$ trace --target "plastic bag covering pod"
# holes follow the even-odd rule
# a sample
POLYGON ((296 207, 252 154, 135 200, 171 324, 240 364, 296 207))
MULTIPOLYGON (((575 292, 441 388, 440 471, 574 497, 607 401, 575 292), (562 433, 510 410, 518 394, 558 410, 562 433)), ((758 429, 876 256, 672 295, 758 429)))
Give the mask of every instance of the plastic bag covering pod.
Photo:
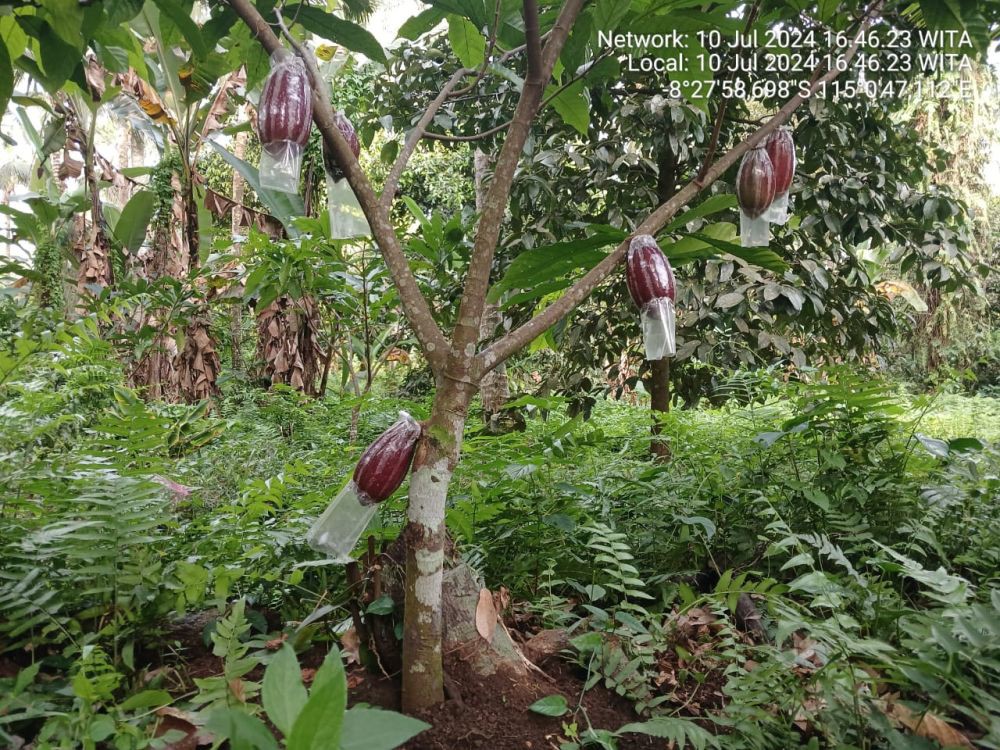
POLYGON ((334 499, 308 532, 306 540, 313 549, 328 555, 338 563, 351 563, 351 553, 375 512, 378 503, 388 498, 402 483, 408 472, 421 431, 420 425, 407 412, 400 412, 399 419, 366 449, 356 466, 352 479, 334 499))
POLYGON ((736 192, 740 207, 741 227, 741 244, 745 247, 767 245, 770 240, 767 212, 775 196, 775 180, 773 166, 764 146, 757 146, 745 154, 737 175, 736 192))
MULTIPOLYGON (((371 236, 371 231, 362 209, 353 191, 350 187, 342 171, 328 150, 324 149, 327 190, 327 204, 330 226, 329 236, 333 239, 352 239, 371 236)), ((335 123, 347 142, 355 157, 360 156, 360 142, 352 124, 344 114, 338 111, 334 116, 335 123)))
POLYGON ((793 137, 790 129, 785 126, 770 134, 765 143, 765 149, 771 161, 775 179, 775 198, 768 210, 767 217, 772 223, 783 224, 787 223, 789 191, 794 176, 796 165, 796 158, 793 137))
POLYGON ((651 361, 675 356, 675 318, 674 301, 676 294, 676 283, 670 264, 651 235, 638 235, 631 240, 626 260, 626 281, 631 297, 640 310, 640 319, 646 359, 651 361))
POLYGON ((259 170, 260 183, 262 187, 289 193, 297 193, 303 152, 309 137, 312 120, 312 94, 307 72, 301 60, 280 49, 271 57, 271 70, 264 84, 258 107, 258 132, 262 146, 259 170))

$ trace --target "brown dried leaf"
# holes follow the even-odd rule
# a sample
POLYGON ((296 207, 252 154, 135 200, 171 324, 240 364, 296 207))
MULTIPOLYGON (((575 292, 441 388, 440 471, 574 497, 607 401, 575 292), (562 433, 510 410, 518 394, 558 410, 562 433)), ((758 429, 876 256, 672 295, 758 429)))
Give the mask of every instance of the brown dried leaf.
POLYGON ((495 632, 497 621, 497 613, 491 592, 484 587, 479 594, 479 601, 476 610, 476 627, 478 632, 487 642, 491 642, 495 632))
POLYGON ((158 708, 155 713, 159 718, 155 731, 155 737, 161 737, 172 730, 184 733, 183 737, 161 746, 166 750, 193 750, 200 746, 211 745, 215 739, 210 733, 196 725, 192 714, 170 706, 158 708))
POLYGON ((919 736, 936 741, 944 747, 949 748, 953 747, 973 749, 973 745, 969 738, 946 722, 943 718, 929 711, 920 716, 916 715, 902 703, 890 703, 888 712, 889 716, 895 719, 910 731, 919 736))
POLYGON ((356 630, 352 625, 341 637, 340 644, 342 653, 346 655, 347 664, 355 663, 360 664, 360 639, 356 630))

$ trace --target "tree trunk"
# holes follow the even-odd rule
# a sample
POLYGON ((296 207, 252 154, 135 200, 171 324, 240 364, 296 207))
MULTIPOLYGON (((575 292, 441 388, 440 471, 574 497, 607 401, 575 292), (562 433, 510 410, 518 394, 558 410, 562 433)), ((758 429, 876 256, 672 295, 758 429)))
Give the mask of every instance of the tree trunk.
MULTIPOLYGON (((243 305, 242 301, 233 305, 230 321, 231 352, 232 370, 242 372, 245 368, 242 351, 243 305)), ((232 183, 232 198, 235 203, 231 216, 231 229, 234 237, 242 234, 242 207, 245 191, 245 181, 239 171, 234 169, 232 183)), ((248 132, 244 130, 238 133, 235 138, 233 151, 235 156, 240 159, 244 158, 247 144, 248 132)), ((241 251, 241 244, 233 240, 233 254, 239 258, 241 251)), ((245 113, 245 108, 240 111, 245 113)))
POLYGON ((670 446, 666 440, 659 437, 662 431, 662 425, 659 415, 669 411, 670 393, 670 359, 666 358, 650 362, 651 368, 650 385, 652 420, 652 433, 651 450, 653 457, 662 460, 669 460, 671 456, 670 446))
MULTIPOLYGON (((510 395, 505 362, 486 374, 482 380, 480 392, 483 409, 483 418, 487 429, 494 433, 504 431, 500 425, 499 418, 510 395)), ((482 150, 477 148, 474 154, 474 169, 476 212, 482 212, 486 194, 486 177, 490 162, 489 158, 482 150)), ((479 333, 479 341, 490 341, 494 336, 496 328, 500 321, 499 306, 495 303, 485 302, 479 333)))
POLYGON ((443 635, 442 599, 445 531, 445 502, 452 474, 459 457, 469 402, 475 389, 468 384, 466 374, 439 377, 431 417, 427 422, 416 454, 411 478, 406 535, 406 580, 403 641, 402 704, 403 711, 412 712, 432 706, 444 700, 442 649, 443 635))
MULTIPOLYGON (((670 397, 670 360, 667 358, 650 362, 651 373, 648 388, 651 397, 652 437, 650 448, 652 456, 658 460, 669 460, 671 455, 669 445, 665 440, 658 438, 662 431, 660 415, 669 411, 670 397)), ((676 157, 670 149, 663 149, 658 164, 657 190, 659 203, 664 203, 676 193, 677 164, 676 157)))

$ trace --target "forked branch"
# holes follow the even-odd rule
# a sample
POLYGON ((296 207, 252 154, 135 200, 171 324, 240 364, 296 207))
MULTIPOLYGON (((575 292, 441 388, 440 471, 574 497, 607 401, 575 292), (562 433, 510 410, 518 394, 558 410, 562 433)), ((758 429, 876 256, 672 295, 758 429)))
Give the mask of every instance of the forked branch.
MULTIPOLYGON (((630 239, 626 239, 620 245, 567 290, 565 294, 535 317, 493 344, 475 358, 470 375, 475 380, 523 348, 579 305, 605 280, 626 255, 630 239)), ((789 99, 768 122, 757 129, 751 136, 719 158, 700 175, 686 185, 671 198, 659 206, 640 223, 633 234, 656 234, 686 204, 707 186, 711 184, 748 151, 784 123, 797 108, 821 87, 835 79, 847 64, 835 65, 823 75, 814 75, 807 94, 798 94, 789 99)), ((856 54, 864 34, 882 5, 882 0, 877 0, 869 8, 851 46, 844 53, 842 63, 849 62, 856 54)))
POLYGON ((532 64, 531 59, 540 41, 537 25, 537 6, 534 0, 524 0, 527 51, 529 58, 528 73, 509 128, 499 155, 482 210, 453 338, 453 348, 458 357, 467 357, 474 349, 478 340, 480 321, 488 288, 492 262, 516 169, 534 118, 540 107, 546 83, 552 75, 553 68, 583 5, 583 0, 566 0, 539 56, 540 60, 532 64))
MULTIPOLYGON (((300 49, 300 55, 314 77, 313 96, 313 119, 331 153, 346 177, 367 219, 399 294, 404 313, 434 372, 442 372, 448 351, 448 343, 434 319, 428 303, 420 291, 392 225, 387 208, 381 205, 371 184, 336 124, 334 112, 318 75, 314 61, 300 49)), ((227 0, 230 6, 250 29, 267 52, 271 54, 282 48, 281 42, 250 0, 227 0)))

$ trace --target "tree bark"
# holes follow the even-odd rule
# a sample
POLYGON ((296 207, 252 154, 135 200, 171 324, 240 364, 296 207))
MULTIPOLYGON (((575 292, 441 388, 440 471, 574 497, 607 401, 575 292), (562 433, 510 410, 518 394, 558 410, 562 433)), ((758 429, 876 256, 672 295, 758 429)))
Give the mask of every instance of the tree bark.
POLYGON ((407 526, 403 533, 407 536, 406 577, 403 641, 402 705, 403 711, 412 712, 432 706, 444 700, 442 652, 443 631, 442 596, 445 531, 445 503, 451 478, 459 456, 469 402, 475 390, 462 371, 458 376, 439 378, 430 420, 424 426, 424 432, 415 455, 410 487, 407 526))
POLYGON ((659 360, 651 361, 651 380, 650 384, 652 423, 651 453, 655 459, 665 461, 671 459, 671 452, 669 444, 666 440, 660 437, 663 427, 660 415, 669 412, 670 392, 670 359, 666 358, 659 360))
MULTIPOLYGON (((501 365, 487 373, 482 381, 480 390, 484 422, 489 431, 500 431, 497 420, 510 396, 505 362, 501 365)), ((485 204, 486 188, 486 177, 489 166, 489 158, 482 150, 477 148, 474 153, 474 174, 476 211, 481 212, 485 204)), ((484 307, 478 338, 482 342, 491 340, 500 321, 499 306, 495 303, 487 302, 484 307)))

